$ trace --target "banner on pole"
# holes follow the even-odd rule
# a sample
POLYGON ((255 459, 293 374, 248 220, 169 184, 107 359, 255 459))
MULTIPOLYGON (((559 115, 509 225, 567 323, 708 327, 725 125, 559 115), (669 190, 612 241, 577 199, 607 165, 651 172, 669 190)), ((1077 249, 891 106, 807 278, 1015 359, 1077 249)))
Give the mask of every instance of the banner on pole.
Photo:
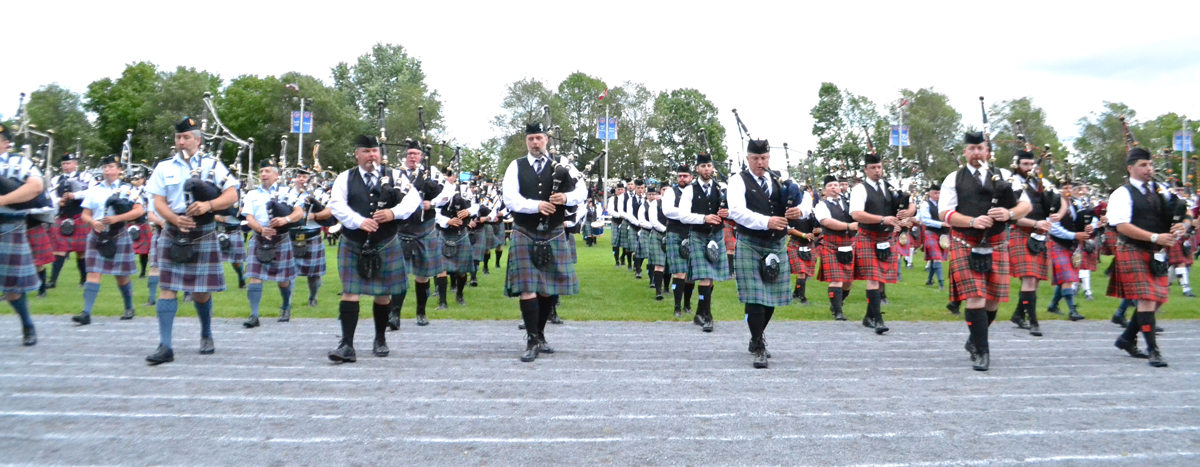
POLYGON ((1178 131, 1174 133, 1173 143, 1173 151, 1183 151, 1194 152, 1192 141, 1193 133, 1191 132, 1178 131))
POLYGON ((902 126, 892 125, 891 128, 889 144, 891 146, 910 146, 909 135, 909 126, 902 126))
POLYGON ((293 111, 291 114, 291 133, 312 133, 312 123, 313 113, 310 111, 303 112, 303 118, 300 111, 293 111))
POLYGON ((617 140, 617 121, 616 117, 610 117, 606 119, 605 117, 599 117, 597 121, 597 139, 604 140, 617 140))

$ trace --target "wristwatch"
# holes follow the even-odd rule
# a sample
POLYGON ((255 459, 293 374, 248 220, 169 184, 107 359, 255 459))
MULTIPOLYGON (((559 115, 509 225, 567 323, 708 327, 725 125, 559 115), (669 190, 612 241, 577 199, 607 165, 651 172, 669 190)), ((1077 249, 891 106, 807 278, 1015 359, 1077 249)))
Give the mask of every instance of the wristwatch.
POLYGON ((1159 234, 1155 233, 1157 234, 1152 234, 1150 238, 1150 242, 1153 244, 1156 244, 1159 237, 1159 234))

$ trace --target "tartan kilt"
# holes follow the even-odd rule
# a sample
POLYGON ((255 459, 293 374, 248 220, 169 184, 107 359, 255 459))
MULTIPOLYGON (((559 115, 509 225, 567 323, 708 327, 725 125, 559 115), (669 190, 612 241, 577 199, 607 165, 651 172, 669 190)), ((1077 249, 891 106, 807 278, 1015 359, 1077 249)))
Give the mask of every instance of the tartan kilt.
POLYGON ((634 245, 633 247, 634 253, 634 258, 641 258, 643 259, 648 257, 646 234, 645 229, 640 229, 640 228, 635 231, 631 230, 632 237, 634 245))
POLYGON ((903 246, 898 243, 899 232, 892 236, 894 245, 893 250, 895 253, 901 256, 908 256, 912 254, 913 248, 913 244, 917 241, 914 237, 913 233, 910 230, 908 233, 909 241, 908 245, 903 246))
POLYGON ((993 245, 992 268, 991 273, 982 273, 971 270, 969 260, 971 247, 966 244, 963 236, 957 232, 952 232, 951 246, 948 251, 950 283, 950 301, 962 301, 972 298, 981 298, 995 302, 1007 302, 1009 291, 1009 264, 1004 242, 1006 237, 1004 233, 998 234, 989 239, 989 243, 993 245))
POLYGON ((470 231, 469 236, 471 245, 472 257, 474 261, 483 261, 484 254, 487 249, 486 245, 484 243, 484 236, 481 228, 469 229, 470 231))
POLYGON ((570 246, 564 229, 561 225, 547 232, 542 233, 528 230, 523 227, 514 225, 512 243, 509 249, 504 292, 506 296, 515 297, 526 291, 546 295, 574 295, 579 293, 579 285, 575 270, 575 266, 569 254, 564 254, 570 246), (548 241, 552 251, 553 262, 546 271, 535 267, 532 260, 532 252, 535 241, 548 241))
POLYGON ((158 268, 157 253, 157 240, 160 235, 159 232, 160 229, 153 227, 150 235, 151 239, 152 246, 154 246, 150 249, 149 256, 148 267, 153 268, 158 268))
POLYGON ((569 253, 569 259, 572 264, 577 264, 578 262, 575 235, 574 233, 567 232, 566 234, 569 253))
POLYGON ((838 247, 849 246, 854 247, 856 236, 844 236, 829 234, 822 234, 822 246, 819 248, 820 252, 821 264, 817 280, 823 282, 849 282, 854 280, 854 262, 843 264, 837 261, 836 255, 838 247))
POLYGON ((1101 246, 1099 250, 1099 254, 1111 256, 1115 254, 1119 235, 1114 230, 1106 229, 1101 242, 1101 246))
POLYGON ((73 221, 75 228, 74 234, 69 237, 64 237, 59 230, 59 226, 66 218, 60 217, 56 218, 56 222, 50 226, 50 235, 54 242, 54 252, 67 252, 86 253, 88 233, 93 229, 83 223, 81 214, 69 218, 73 221))
POLYGON ((786 237, 775 240, 762 239, 745 234, 737 244, 733 263, 734 277, 736 281, 739 302, 774 307, 785 306, 791 304, 791 288, 789 278, 791 271, 789 261, 785 260, 787 253, 786 237), (772 253, 776 254, 780 261, 780 274, 775 282, 765 282, 761 276, 760 267, 763 257, 772 253))
POLYGON ((277 241, 275 248, 274 260, 265 264, 259 261, 255 252, 259 243, 270 242, 260 235, 256 234, 250 238, 248 259, 246 269, 246 277, 261 280, 265 282, 284 282, 289 283, 297 277, 297 269, 290 236, 286 235, 276 235, 277 241))
MULTIPOLYGON (((246 247, 243 233, 239 225, 232 225, 229 229, 227 233, 229 235, 230 245, 228 252, 219 249, 221 262, 226 263, 234 263, 236 264, 245 263, 246 259, 246 247)), ((220 227, 217 229, 220 231, 220 227)))
POLYGON ((192 244, 196 252, 196 259, 191 263, 178 263, 170 260, 169 249, 179 231, 172 224, 157 235, 155 248, 158 261, 160 284, 160 289, 169 291, 198 293, 226 291, 224 268, 220 259, 219 247, 215 232, 215 222, 196 227, 193 232, 200 235, 192 244))
POLYGON ((383 267, 378 276, 370 280, 362 278, 357 272, 358 260, 361 253, 361 245, 343 236, 339 244, 338 253, 338 271, 344 294, 376 296, 386 296, 404 293, 408 288, 405 263, 402 258, 403 252, 398 237, 394 237, 385 245, 379 251, 383 267))
POLYGON ((684 259, 681 253, 682 242, 685 236, 675 232, 667 231, 664 235, 666 246, 665 258, 666 264, 665 264, 672 273, 686 273, 688 269, 688 260, 684 259))
POLYGON ((723 232, 724 230, 725 243, 727 254, 732 255, 736 253, 736 249, 737 237, 736 232, 737 224, 733 221, 725 218, 723 232))
MULTIPOLYGON (((1044 281, 1049 279, 1048 268, 1049 259, 1047 253, 1035 256, 1029 252, 1027 245, 1032 228, 1012 227, 1008 233, 1008 257, 1012 277, 1021 278, 1031 277, 1044 281)), ((1046 243, 1048 244, 1053 242, 1047 234, 1046 243)))
POLYGON ((306 238, 304 247, 307 254, 303 257, 296 257, 295 261, 298 277, 320 277, 325 275, 327 271, 325 246, 320 234, 306 238))
POLYGON ((99 235, 89 228, 89 233, 87 239, 87 250, 85 254, 86 272, 91 273, 98 273, 102 275, 117 276, 129 276, 136 272, 136 265, 134 259, 133 243, 125 230, 115 233, 116 249, 116 254, 110 259, 101 255, 98 250, 99 235))
POLYGON ((151 246, 151 227, 148 223, 135 224, 138 228, 139 235, 137 240, 133 242, 133 249, 135 254, 142 255, 150 254, 151 246))
POLYGON ((945 253, 939 243, 939 238, 940 236, 931 231, 925 231, 922 236, 924 256, 926 261, 945 261, 945 253))
MULTIPOLYGON (((440 232, 435 230, 436 223, 431 219, 428 226, 428 230, 422 229, 422 232, 414 236, 409 236, 401 232, 397 240, 401 242, 402 251, 405 238, 414 240, 421 260, 417 262, 411 261, 405 255, 404 259, 409 274, 422 277, 433 277, 446 270, 442 256, 443 242, 440 232)), ((470 254, 474 254, 473 248, 470 254)))
POLYGON ((488 249, 496 249, 501 248, 506 244, 505 237, 504 227, 502 222, 497 222, 490 224, 492 231, 492 238, 488 249))
POLYGON ((1099 248, 1090 253, 1085 250, 1081 250, 1084 246, 1080 245, 1082 260, 1078 269, 1081 270, 1095 271, 1097 267, 1099 259, 1099 248))
POLYGON ((1063 247, 1057 242, 1051 240, 1048 243, 1051 266, 1052 266, 1052 281, 1053 285, 1060 285, 1079 282, 1079 269, 1072 264, 1073 251, 1063 247))
POLYGON ((643 234, 642 243, 646 253, 647 262, 653 266, 666 266, 666 254, 663 250, 662 243, 665 234, 657 232, 655 229, 647 229, 643 234))
POLYGON ((41 224, 32 228, 27 228, 26 235, 29 242, 35 267, 39 267, 48 264, 52 263, 56 260, 53 251, 53 243, 49 235, 49 229, 46 224, 41 224))
POLYGON ((1190 267, 1194 261, 1190 254, 1184 250, 1183 241, 1191 241, 1191 238, 1187 238, 1178 240, 1168 251, 1168 265, 1175 267, 1179 266, 1190 267))
POLYGON ((1106 294, 1111 297, 1135 300, 1146 300, 1161 304, 1167 302, 1169 294, 1168 281, 1169 276, 1155 277, 1150 273, 1149 267, 1153 253, 1123 242, 1119 242, 1116 248, 1113 263, 1113 273, 1110 278, 1106 294))
POLYGON ((898 279, 898 258, 894 235, 889 232, 875 232, 863 229, 858 234, 854 244, 854 252, 855 256, 853 278, 855 280, 867 280, 888 283, 895 283, 898 279), (878 259, 875 252, 877 243, 890 242, 891 258, 885 262, 878 259))
POLYGON ((807 245, 810 249, 810 261, 804 261, 800 256, 800 252, 799 248, 801 247, 799 240, 793 238, 788 242, 787 249, 791 274, 803 274, 810 276, 815 275, 815 266, 818 255, 817 249, 813 243, 807 245))
POLYGON ((476 271, 473 260, 473 252, 468 235, 464 232, 455 237, 447 236, 444 231, 438 234, 441 239, 446 243, 456 242, 459 246, 456 251, 454 256, 449 258, 445 257, 443 248, 439 248, 440 263, 446 272, 456 274, 468 274, 476 271))
POLYGON ((726 250, 724 245, 725 235, 722 230, 716 230, 711 233, 707 234, 692 230, 689 234, 688 282, 710 279, 717 281, 724 281, 729 279, 728 255, 724 254, 718 254, 717 263, 710 263, 707 259, 705 253, 706 245, 711 241, 716 241, 720 250, 726 250))
POLYGON ((615 226, 612 230, 612 244, 614 247, 627 248, 631 247, 631 240, 629 234, 628 221, 622 221, 619 226, 615 226))
POLYGON ((0 224, 0 292, 22 294, 38 290, 41 284, 31 252, 29 241, 26 235, 26 225, 23 218, 17 222, 0 224))

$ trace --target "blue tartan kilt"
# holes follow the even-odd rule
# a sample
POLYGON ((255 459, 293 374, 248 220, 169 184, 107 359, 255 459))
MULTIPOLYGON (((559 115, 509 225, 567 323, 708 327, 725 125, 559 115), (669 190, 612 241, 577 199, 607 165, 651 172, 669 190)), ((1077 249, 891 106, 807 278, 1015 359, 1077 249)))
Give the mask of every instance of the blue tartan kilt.
POLYGON ((548 232, 531 231, 519 226, 514 226, 512 242, 509 249, 504 292, 506 296, 515 297, 524 292, 533 292, 545 295, 575 295, 580 291, 574 264, 569 253, 569 241, 562 225, 548 232), (544 270, 533 266, 532 252, 535 241, 548 241, 551 247, 553 260, 544 270))
POLYGON ((243 232, 240 227, 236 225, 228 229, 228 234, 230 242, 230 246, 228 251, 224 250, 220 251, 221 262, 240 264, 246 262, 246 250, 243 232))
POLYGON ((712 233, 706 234, 693 230, 689 234, 689 266, 687 280, 691 282, 707 279, 719 281, 729 280, 729 271, 728 258, 725 245, 725 234, 723 229, 717 227, 712 233), (716 242, 719 252, 716 262, 709 262, 704 251, 710 241, 716 242))
POLYGON ((1048 238, 1047 242, 1049 251, 1050 260, 1052 271, 1052 281, 1053 285, 1060 285, 1079 282, 1079 270, 1074 266, 1072 261, 1073 251, 1063 247, 1057 242, 1048 238))
POLYGON ((666 254, 662 247, 663 243, 664 234, 660 233, 653 229, 648 229, 643 232, 642 242, 645 250, 647 261, 651 266, 666 266, 666 254))
POLYGON ((270 242, 264 237, 256 234, 250 238, 248 258, 246 270, 246 276, 253 279, 257 279, 267 282, 282 282, 289 283, 297 277, 297 270, 291 241, 288 235, 276 235, 275 242, 274 260, 268 263, 263 263, 259 261, 255 252, 260 244, 270 242))
POLYGON ((361 250, 361 245, 347 238, 343 237, 339 245, 338 254, 338 271, 341 281, 344 294, 376 296, 383 296, 399 294, 406 292, 408 287, 405 263, 402 258, 402 248, 397 236, 388 242, 380 251, 383 267, 377 276, 370 280, 362 278, 357 272, 358 260, 361 250))
POLYGON ((444 231, 438 233, 439 237, 444 241, 444 248, 439 248, 439 255, 445 272, 456 274, 466 274, 474 272, 476 269, 473 260, 473 248, 470 244, 469 236, 464 232, 456 236, 448 236, 444 231), (450 251, 445 246, 456 246, 458 247, 452 257, 445 256, 445 252, 450 251))
POLYGON ((682 241, 687 236, 668 231, 664 234, 666 246, 665 258, 666 264, 665 264, 672 274, 677 273, 688 273, 688 261, 684 259, 681 253, 682 241))
POLYGON ((567 241, 569 248, 569 258, 572 264, 577 264, 578 260, 576 246, 575 234, 569 232, 566 233, 567 241))
POLYGON ((440 232, 436 231, 435 224, 431 222, 427 229, 415 236, 411 236, 401 233, 398 239, 402 247, 402 254, 408 273, 416 276, 427 277, 434 277, 447 269, 442 256, 443 242, 440 232), (413 261, 403 254, 404 246, 411 241, 417 250, 415 255, 419 260, 413 261))
POLYGON ((501 248, 506 244, 505 237, 504 226, 502 222, 494 222, 496 223, 489 224, 492 236, 489 249, 494 249, 501 248))
POLYGON ((149 251, 148 267, 153 268, 159 268, 158 263, 157 242, 159 235, 159 228, 155 227, 151 227, 150 233, 151 237, 151 247, 149 251))
POLYGON ((41 284, 33 259, 32 253, 26 233, 26 222, 22 219, 16 222, 0 224, 0 292, 7 293, 22 294, 38 290, 41 284))
POLYGON ((790 268, 786 246, 787 237, 776 240, 763 239, 749 235, 741 235, 738 239, 733 265, 734 275, 737 285, 739 302, 747 304, 756 304, 773 307, 785 306, 791 303, 790 268), (768 254, 775 254, 778 259, 780 268, 779 277, 773 282, 767 282, 761 277, 760 265, 768 254))
MULTIPOLYGON (((317 234, 306 238, 303 242, 304 250, 306 254, 302 257, 298 256, 295 259, 298 277, 320 277, 326 274, 327 271, 325 246, 320 234, 320 231, 317 234)), ((292 242, 294 252, 296 247, 296 243, 292 242)))
POLYGON ((190 263, 178 263, 171 260, 169 253, 170 246, 181 232, 172 225, 163 230, 157 237, 155 247, 158 259, 160 274, 160 289, 169 291, 198 293, 226 291, 224 272, 215 231, 215 224, 210 223, 193 229, 193 235, 197 235, 192 244, 196 252, 196 259, 190 263))
POLYGON ((134 259, 133 243, 129 237, 127 231, 118 232, 115 236, 116 246, 116 254, 110 259, 101 255, 98 250, 99 236, 89 226, 87 240, 87 249, 85 255, 86 269, 88 273, 97 273, 112 276, 129 276, 136 272, 136 265, 134 259))
POLYGON ((485 242, 484 228, 471 229, 469 234, 472 250, 472 257, 474 261, 483 261, 484 253, 488 249, 485 242))

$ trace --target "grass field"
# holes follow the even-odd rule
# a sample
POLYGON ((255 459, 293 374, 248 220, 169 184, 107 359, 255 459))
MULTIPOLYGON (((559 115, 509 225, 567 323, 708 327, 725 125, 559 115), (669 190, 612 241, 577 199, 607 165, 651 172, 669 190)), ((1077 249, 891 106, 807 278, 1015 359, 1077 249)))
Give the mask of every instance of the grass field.
MULTIPOLYGON (((648 275, 638 281, 623 267, 615 268, 607 234, 592 248, 579 241, 577 270, 581 286, 580 295, 564 298, 559 314, 567 320, 609 320, 654 321, 673 320, 673 302, 669 293, 662 302, 654 301, 654 291, 648 288, 648 275)), ((882 307, 887 320, 926 321, 958 321, 945 308, 947 292, 923 285, 926 279, 921 252, 914 255, 915 268, 902 270, 902 282, 888 286, 889 305, 882 307)), ((450 292, 450 310, 434 311, 436 297, 430 298, 428 317, 432 319, 519 320, 517 302, 502 295, 504 267, 493 268, 490 275, 478 274, 479 286, 465 290, 466 306, 457 306, 450 292)), ((293 318, 335 318, 341 286, 336 273, 336 247, 328 247, 329 274, 325 275, 316 308, 307 306, 307 284, 303 278, 297 281, 293 309, 293 318)), ((38 315, 66 315, 78 313, 82 306, 82 288, 77 288, 78 274, 72 258, 63 269, 57 288, 49 291, 45 299, 30 298, 31 310, 38 315)), ((810 278, 808 284, 809 306, 796 304, 776 309, 775 320, 826 320, 830 317, 825 285, 810 278)), ((215 294, 215 315, 219 317, 242 317, 250 315, 245 291, 236 289, 236 276, 226 264, 228 291, 215 294)), ((1078 300, 1080 312, 1092 320, 1108 320, 1119 300, 1104 296, 1108 280, 1103 274, 1094 272, 1091 279, 1096 301, 1078 300)), ((741 320, 743 307, 737 301, 735 282, 719 282, 714 292, 713 314, 718 321, 741 320)), ((1200 319, 1200 299, 1183 297, 1177 284, 1172 286, 1171 298, 1160 319, 1200 319)), ((94 315, 118 316, 123 310, 121 298, 113 278, 104 276, 94 315)), ((865 284, 855 284, 854 290, 845 302, 844 309, 849 320, 861 319, 865 309, 865 284)), ((153 307, 143 307, 148 295, 146 279, 134 279, 134 302, 140 319, 154 315, 153 307)), ((277 317, 280 299, 276 288, 269 284, 265 287, 260 311, 265 318, 277 317)), ((1045 312, 1054 288, 1044 283, 1039 290, 1040 320, 1065 319, 1045 312)), ((414 317, 415 299, 409 296, 402 311, 405 318, 414 317)), ((1001 305, 1001 320, 1010 315, 1014 304, 1001 305)), ((195 315, 192 307, 181 303, 180 316, 195 315)), ((1012 280, 1010 296, 1015 300, 1020 282, 1012 280)), ((4 306, 0 312, 11 315, 11 308, 4 306)), ((1103 271, 1109 262, 1105 257, 1099 269, 1103 271)))

